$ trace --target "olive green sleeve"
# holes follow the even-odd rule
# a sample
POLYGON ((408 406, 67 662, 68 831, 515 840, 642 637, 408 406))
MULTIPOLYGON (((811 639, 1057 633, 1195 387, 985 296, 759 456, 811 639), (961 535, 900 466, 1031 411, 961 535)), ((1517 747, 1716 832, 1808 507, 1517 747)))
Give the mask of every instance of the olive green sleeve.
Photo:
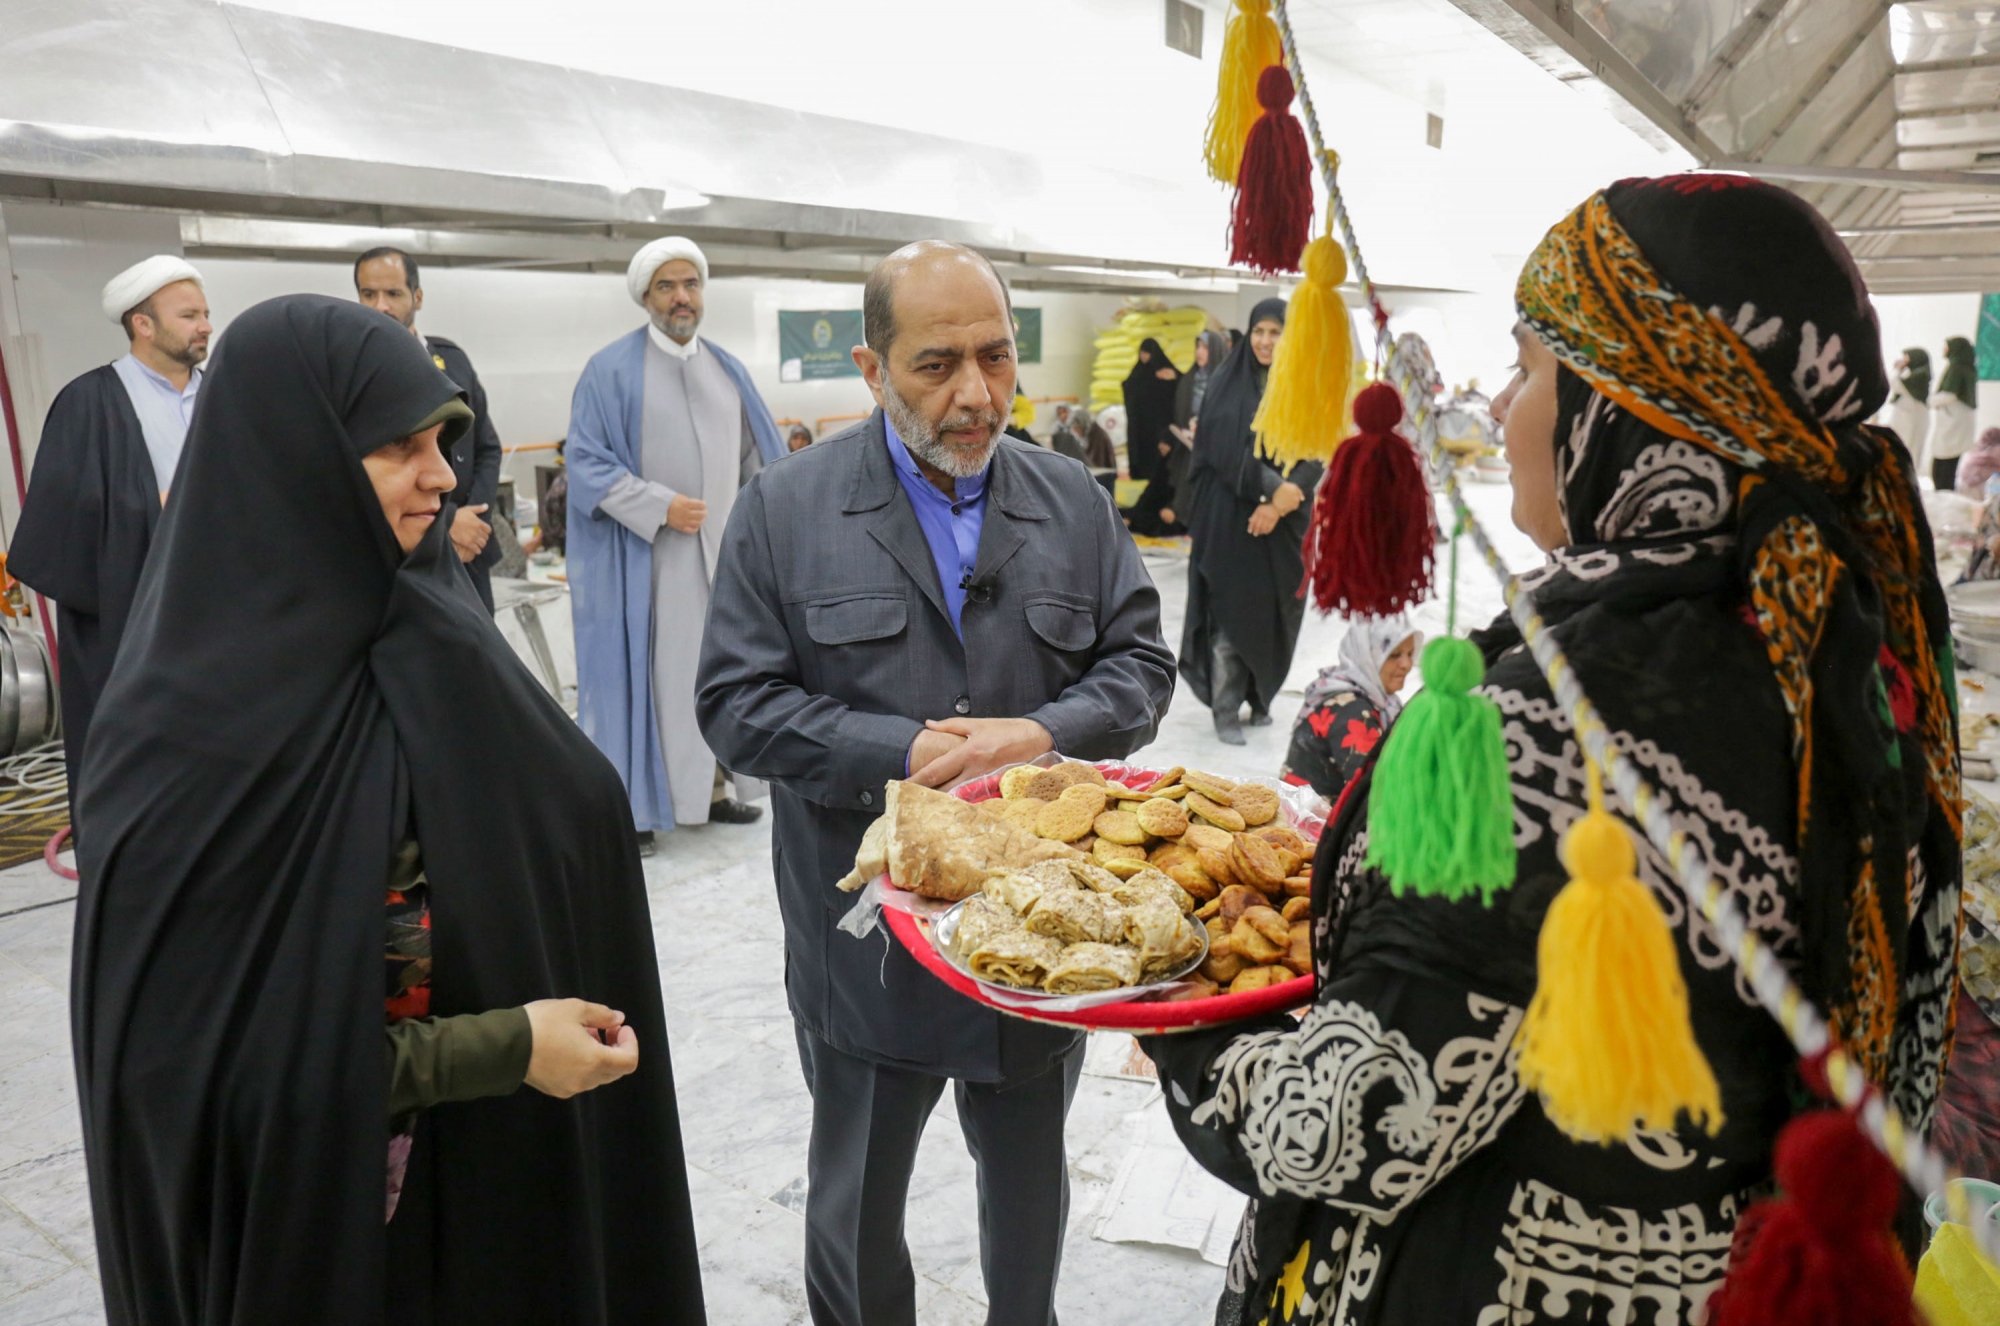
POLYGON ((532 1031, 525 1008, 518 1007, 445 1017, 405 1019, 387 1026, 386 1048, 389 1080, 388 1115, 393 1120, 434 1105, 508 1094, 522 1085, 532 1052, 532 1031))

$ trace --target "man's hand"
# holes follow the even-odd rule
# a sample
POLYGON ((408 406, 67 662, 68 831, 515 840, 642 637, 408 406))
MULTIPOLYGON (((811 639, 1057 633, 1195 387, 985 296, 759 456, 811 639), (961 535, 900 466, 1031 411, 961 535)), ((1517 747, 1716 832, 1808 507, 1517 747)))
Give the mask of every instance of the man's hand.
POLYGON ((674 530, 687 534, 697 534, 705 523, 707 507, 704 501, 677 494, 672 500, 667 517, 667 525, 674 530))
POLYGON ((1161 520, 1167 524, 1173 524, 1178 523, 1175 511, 1170 507, 1162 507, 1159 513, 1161 520))
POLYGON ((978 718, 954 718, 926 722, 929 732, 964 738, 956 746, 919 768, 913 763, 912 779, 927 787, 949 788, 1007 765, 1027 762, 1053 749, 1053 739, 1045 728, 1031 719, 978 718))
POLYGON ((1275 508, 1279 519, 1288 516, 1298 509, 1304 503, 1304 494, 1302 488, 1288 481, 1280 483, 1271 496, 1270 505, 1275 508))
POLYGON ((1165 456, 1171 454, 1171 444, 1163 441, 1158 444, 1159 455, 1165 456))
POLYGON ((545 999, 525 1005, 531 1028, 532 1052, 524 1083, 543 1093, 562 1100, 606 1084, 633 1072, 638 1066, 639 1050, 635 1032, 624 1024, 624 1015, 607 1007, 577 999, 545 999))
POLYGON ((919 732, 908 752, 908 768, 913 776, 928 765, 965 743, 963 737, 927 728, 919 732))
POLYGON ((1275 505, 1267 502, 1258 506, 1248 521, 1248 534, 1259 537, 1268 536, 1278 525, 1280 517, 1275 505))
POLYGON ((460 508, 454 515, 450 536, 461 561, 469 562, 483 550, 492 534, 491 528, 480 516, 490 508, 488 503, 460 508))

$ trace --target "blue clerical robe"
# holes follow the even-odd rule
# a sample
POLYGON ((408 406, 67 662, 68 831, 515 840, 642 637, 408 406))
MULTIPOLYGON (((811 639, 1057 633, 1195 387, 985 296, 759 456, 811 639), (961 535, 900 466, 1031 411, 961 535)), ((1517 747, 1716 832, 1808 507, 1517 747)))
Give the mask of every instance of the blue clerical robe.
MULTIPOLYGON (((629 793, 636 828, 670 830, 676 823, 654 715, 649 653, 652 625, 652 545, 597 508, 621 473, 640 474, 646 328, 642 326, 591 357, 575 390, 565 452, 568 475, 567 561, 577 663, 579 724, 617 768, 629 793)), ((760 453, 768 464, 786 453, 774 422, 741 362, 704 337, 704 350, 712 351, 736 385, 760 453)), ((700 631, 699 622, 679 625, 700 631)))

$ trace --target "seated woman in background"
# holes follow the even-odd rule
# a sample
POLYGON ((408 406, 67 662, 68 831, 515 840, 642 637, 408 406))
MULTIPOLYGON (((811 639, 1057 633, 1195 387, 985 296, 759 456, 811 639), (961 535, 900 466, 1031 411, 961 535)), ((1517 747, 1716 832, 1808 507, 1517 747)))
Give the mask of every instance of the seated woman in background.
MULTIPOLYGON (((1601 717, 1749 920, 1826 1016, 1840 1042, 1919 1132, 1931 1127, 1957 990, 1960 794, 1945 607, 1909 454, 1891 433, 1862 424, 1888 394, 1874 311, 1853 261, 1824 219, 1794 193, 1741 176, 1694 174, 1616 183, 1557 224, 1530 259, 1517 287, 1519 371, 1494 405, 1510 460, 1515 522, 1552 556, 1522 579, 1601 717)), ((1217 1326, 1311 1322, 1318 1326, 1686 1326, 1701 1319, 1727 1268, 1738 1217, 1768 1187, 1776 1133, 1808 1098, 1790 1048, 1648 840, 1634 834, 1638 873, 1670 918, 1698 1041, 1720 1087, 1723 1118, 1714 1134, 1687 1121, 1606 1147, 1561 1131, 1515 1072, 1515 1039, 1537 983, 1537 943, 1550 902, 1567 881, 1557 844, 1589 803, 1576 733, 1505 615, 1478 638, 1488 664, 1482 691, 1500 708, 1512 780, 1517 876, 1491 903, 1396 893, 1365 862, 1372 769, 1365 770, 1320 840, 1312 882, 1316 1000, 1305 1015, 1147 1039, 1177 1131, 1201 1164, 1253 1197, 1228 1267, 1217 1326)))
POLYGON ((801 423, 792 425, 788 432, 786 441, 788 452, 796 452, 804 449, 813 443, 813 436, 811 431, 806 425, 801 423))
POLYGON ((467 421, 462 395, 399 324, 352 301, 293 295, 250 308, 223 335, 93 739, 99 742, 78 795, 93 827, 82 850, 71 1017, 106 1311, 113 1322, 700 1322, 703 1308, 648 902, 619 776, 512 653, 476 597, 447 539, 453 476, 439 439, 467 421), (509 759, 490 758, 493 732, 504 733, 509 759))
POLYGON ((1310 786, 1329 801, 1335 801, 1380 742, 1382 735, 1403 705, 1399 697, 1423 639, 1404 616, 1386 619, 1364 618, 1352 622, 1341 644, 1339 661, 1323 670, 1307 689, 1281 777, 1286 783, 1310 786))

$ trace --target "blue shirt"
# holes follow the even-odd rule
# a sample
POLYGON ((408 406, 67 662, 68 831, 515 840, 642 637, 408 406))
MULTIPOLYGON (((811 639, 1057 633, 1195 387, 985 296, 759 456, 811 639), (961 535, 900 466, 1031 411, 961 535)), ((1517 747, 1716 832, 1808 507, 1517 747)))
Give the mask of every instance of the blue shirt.
POLYGON ((156 477, 156 486, 164 493, 171 485, 188 431, 195 402, 203 381, 203 369, 193 368, 185 389, 177 386, 129 353, 112 363, 137 413, 156 477))
POLYGON ((961 620, 967 593, 962 583, 969 578, 976 564, 983 523, 989 467, 976 476, 954 480, 956 499, 947 498, 923 473, 885 413, 884 424, 889 454, 901 484, 909 497, 937 567, 944 599, 955 632, 963 639, 961 620))

